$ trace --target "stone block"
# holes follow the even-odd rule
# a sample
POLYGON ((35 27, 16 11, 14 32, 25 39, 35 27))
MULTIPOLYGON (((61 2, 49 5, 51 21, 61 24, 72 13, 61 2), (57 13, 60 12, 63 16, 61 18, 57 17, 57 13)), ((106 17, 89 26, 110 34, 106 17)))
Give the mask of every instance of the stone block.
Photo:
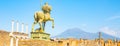
POLYGON ((42 40, 49 41, 50 39, 50 34, 42 32, 31 32, 31 39, 36 40, 42 40))

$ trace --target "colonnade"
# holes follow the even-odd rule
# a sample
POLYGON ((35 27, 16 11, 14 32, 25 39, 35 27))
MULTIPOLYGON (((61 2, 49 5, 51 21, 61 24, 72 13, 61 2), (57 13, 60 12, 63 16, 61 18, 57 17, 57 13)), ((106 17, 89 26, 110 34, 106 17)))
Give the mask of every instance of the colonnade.
POLYGON ((27 24, 26 25, 24 23, 21 24, 21 32, 19 32, 19 27, 20 26, 18 21, 16 22, 16 31, 14 25, 15 25, 15 23, 13 19, 11 23, 12 25, 11 25, 11 31, 9 35, 10 36, 10 46, 14 46, 14 38, 16 40, 15 46, 18 46, 18 43, 20 39, 29 39, 29 37, 28 37, 28 25, 27 24), (26 28, 25 30, 27 31, 24 31, 24 28, 26 28), (24 27, 25 26, 25 27, 24 27))

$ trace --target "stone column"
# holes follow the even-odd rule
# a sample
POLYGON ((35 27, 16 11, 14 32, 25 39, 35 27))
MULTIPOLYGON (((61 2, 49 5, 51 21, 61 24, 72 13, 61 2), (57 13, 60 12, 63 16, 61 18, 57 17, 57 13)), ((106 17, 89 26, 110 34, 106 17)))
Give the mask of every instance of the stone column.
POLYGON ((11 46, 15 45, 13 43, 13 37, 11 37, 10 42, 10 46, 11 46))
POLYGON ((16 26, 16 32, 20 31, 19 30, 19 22, 17 20, 17 26, 16 24, 17 28, 16 26))
POLYGON ((26 34, 28 34, 28 25, 26 23, 26 34))
POLYGON ((10 35, 10 46, 13 46, 14 45, 13 41, 14 37, 13 39, 13 34, 12 34, 14 31, 14 20, 12 20, 12 27, 11 31, 9 35, 10 35))
POLYGON ((22 23, 22 33, 24 33, 24 23, 22 23))
POLYGON ((16 46, 18 46, 19 39, 17 37, 16 40, 16 46))
POLYGON ((15 31, 14 30, 14 20, 12 20, 12 31, 11 32, 15 31))

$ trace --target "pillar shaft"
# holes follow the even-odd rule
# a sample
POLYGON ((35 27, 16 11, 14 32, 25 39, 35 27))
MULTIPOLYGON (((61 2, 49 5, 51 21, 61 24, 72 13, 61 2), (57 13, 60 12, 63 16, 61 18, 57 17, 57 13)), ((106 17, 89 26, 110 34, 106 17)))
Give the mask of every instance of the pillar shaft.
POLYGON ((14 21, 12 19, 12 31, 11 32, 15 31, 14 30, 14 21))
POLYGON ((18 46, 18 43, 19 39, 17 37, 16 42, 16 46, 18 46))
POLYGON ((11 46, 15 45, 13 43, 13 38, 11 36, 10 42, 10 46, 11 46))
POLYGON ((26 23, 26 35, 28 32, 28 25, 26 23))
POLYGON ((18 21, 16 27, 17 25, 16 29, 16 32, 20 31, 19 30, 19 23, 18 21))
POLYGON ((24 24, 22 22, 22 34, 24 31, 24 24))

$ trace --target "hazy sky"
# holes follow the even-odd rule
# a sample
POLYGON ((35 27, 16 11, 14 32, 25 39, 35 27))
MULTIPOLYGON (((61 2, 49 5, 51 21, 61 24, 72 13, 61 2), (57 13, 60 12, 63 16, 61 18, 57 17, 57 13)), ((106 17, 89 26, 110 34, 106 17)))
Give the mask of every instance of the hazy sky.
MULTIPOLYGON (((55 27, 53 30, 52 27, 51 22, 47 22, 46 27, 46 32, 51 34, 51 36, 54 36, 59 34, 68 29, 73 28, 79 28, 87 32, 95 33, 99 31, 100 31, 116 36, 120 35, 120 2, 119 0, 42 0, 42 5, 46 2, 48 2, 52 7, 51 17, 54 18, 55 22, 55 27), (115 32, 119 33, 119 34, 115 34, 115 32)), ((29 28, 29 32, 31 32, 31 27, 34 20, 34 14, 36 11, 40 11, 41 9, 40 10, 41 5, 40 4, 40 0, 0 0, 0 30, 4 30, 11 31, 11 20, 18 21, 20 22, 18 23, 23 23, 28 24, 29 28)), ((20 25, 19 31, 21 30, 21 26, 20 25)), ((16 25, 14 26, 16 27, 16 25)), ((14 29, 16 30, 16 28, 14 29)))

